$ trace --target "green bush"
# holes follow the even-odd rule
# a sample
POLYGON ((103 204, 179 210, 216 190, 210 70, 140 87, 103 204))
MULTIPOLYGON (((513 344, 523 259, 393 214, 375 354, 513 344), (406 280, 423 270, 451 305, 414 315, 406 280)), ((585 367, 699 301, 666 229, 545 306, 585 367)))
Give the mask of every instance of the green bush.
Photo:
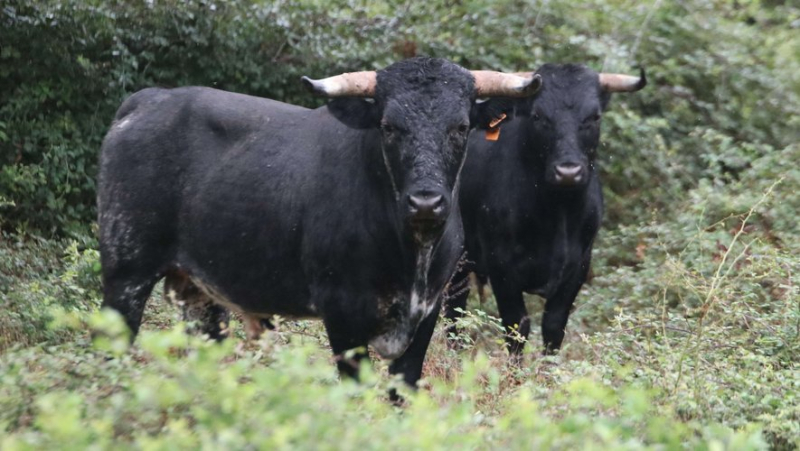
MULTIPOLYGON (((0 322, 3 337, 19 323, 29 327, 17 334, 16 347, 0 351, 0 426, 4 431, 3 449, 88 446, 185 447, 416 447, 435 448, 531 447, 668 448, 792 449, 800 444, 799 363, 798 254, 777 248, 756 229, 748 228, 781 207, 775 188, 755 196, 753 204, 726 220, 704 219, 695 212, 711 210, 699 205, 668 225, 651 224, 642 229, 621 228, 598 248, 599 273, 581 295, 570 325, 566 346, 558 357, 539 358, 540 337, 534 332, 522 366, 506 361, 498 319, 480 309, 494 309, 493 303, 479 305, 474 297, 462 325, 461 350, 449 349, 440 324, 427 357, 422 390, 400 412, 390 406, 384 394, 393 381, 386 375, 386 363, 374 362, 376 372, 365 368, 363 384, 338 383, 324 332, 319 322, 282 321, 256 345, 243 343, 241 330, 221 346, 184 335, 174 307, 164 304, 157 289, 148 306, 142 334, 132 349, 116 315, 95 313, 98 285, 96 252, 74 241, 29 240, 12 243, 13 252, 0 253, 4 268, 17 268, 4 312, 24 314, 17 323, 0 322), (631 239, 644 244, 638 264, 614 267, 605 259, 620 252, 631 239), (104 334, 92 346, 88 330, 104 330, 104 334), (690 217, 709 223, 711 227, 691 226, 690 217)), ((536 316, 542 307, 532 298, 528 304, 536 316)), ((703 192, 700 187, 687 195, 687 203, 703 192)))
MULTIPOLYGON (((180 327, 168 331, 146 332, 140 337, 139 348, 109 361, 104 352, 90 348, 56 347, 45 353, 28 351, 15 354, 0 364, 3 385, 0 391, 0 423, 8 432, 0 443, 3 449, 112 447, 123 446, 153 449, 193 448, 344 449, 512 449, 571 448, 623 449, 698 448, 765 449, 766 443, 755 424, 735 430, 721 425, 682 420, 678 414, 654 404, 652 390, 631 386, 619 391, 608 388, 600 374, 589 374, 551 388, 546 399, 537 384, 525 384, 504 397, 501 388, 508 378, 484 353, 460 361, 461 375, 452 382, 439 382, 415 395, 406 392, 407 404, 401 411, 387 403, 385 379, 364 367, 361 385, 346 381, 339 384, 329 357, 313 338, 300 338, 289 345, 281 333, 271 334, 251 350, 236 349, 231 341, 222 345, 189 338, 180 327)), ((95 324, 108 330, 124 325, 118 317, 95 319, 95 324)))
POLYGON ((46 240, 32 236, 25 238, 6 236, 0 233, 0 308, 4 313, 0 318, 0 355, 9 348, 26 346, 44 341, 56 343, 73 339, 71 334, 50 330, 47 326, 52 319, 53 309, 83 312, 93 311, 99 306, 100 290, 100 274, 99 253, 96 249, 97 244, 93 239, 71 240, 62 242, 46 240))
POLYGON ((608 225, 633 221, 654 208, 670 210, 672 196, 693 185, 709 172, 722 171, 734 180, 755 159, 794 143, 800 138, 800 39, 795 31, 798 8, 774 1, 693 0, 686 2, 657 2, 633 7, 611 0, 585 0, 579 4, 567 3, 469 0, 465 2, 382 2, 292 0, 287 2, 180 0, 150 2, 67 0, 10 0, 0 11, 0 208, 0 224, 8 230, 32 230, 52 234, 84 228, 93 219, 97 152, 115 110, 127 94, 148 86, 206 85, 315 107, 322 102, 303 92, 297 78, 304 73, 316 76, 348 70, 378 68, 405 57, 422 54, 449 58, 467 67, 512 70, 532 69, 544 62, 583 62, 599 70, 631 71, 634 64, 647 67, 652 84, 636 95, 619 95, 608 117, 604 138, 604 172, 610 197, 608 225), (719 152, 720 143, 729 149, 719 152))

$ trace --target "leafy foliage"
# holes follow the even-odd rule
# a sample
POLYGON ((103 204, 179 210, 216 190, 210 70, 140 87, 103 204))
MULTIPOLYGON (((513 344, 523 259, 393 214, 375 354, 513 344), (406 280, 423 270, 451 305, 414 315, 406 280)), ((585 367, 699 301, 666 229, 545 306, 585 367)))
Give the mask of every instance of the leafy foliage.
POLYGON ((154 2, 63 0, 9 1, 0 12, 0 62, 0 198, 5 228, 53 233, 74 230, 93 218, 97 149, 118 104, 132 92, 148 86, 205 85, 312 106, 321 103, 300 90, 299 76, 382 67, 400 58, 421 54, 446 57, 468 67, 513 70, 534 69, 539 63, 579 61, 601 70, 628 71, 633 64, 645 65, 651 75, 651 87, 635 96, 620 96, 606 123, 606 181, 615 201, 608 216, 612 224, 633 219, 651 208, 669 208, 669 199, 713 170, 735 178, 753 159, 797 142, 800 137, 800 45, 795 29, 799 9, 776 2, 713 0, 643 4, 601 0, 584 0, 581 4, 554 2, 400 2, 364 3, 353 0, 264 2, 195 0, 154 2), (717 152, 718 143, 730 143, 726 152, 717 152), (642 192, 643 185, 660 187, 642 192))
MULTIPOLYGON (((538 384, 525 384, 515 389, 512 395, 498 398, 509 378, 483 353, 461 361, 460 376, 452 382, 438 382, 412 397, 400 412, 385 400, 386 382, 365 366, 361 384, 338 382, 330 359, 314 337, 298 339, 289 344, 282 333, 271 334, 251 349, 236 349, 232 341, 222 345, 187 337, 182 328, 144 333, 140 338, 140 348, 108 360, 103 350, 60 346, 44 353, 31 349, 16 354, 2 363, 3 387, 0 391, 0 422, 13 432, 2 440, 3 449, 25 449, 29 447, 107 447, 130 443, 145 448, 208 447, 291 449, 299 448, 329 449, 476 448, 499 446, 517 449, 564 447, 589 447, 632 449, 663 446, 711 447, 721 445, 739 449, 761 449, 766 443, 754 425, 737 431, 720 425, 705 426, 693 421, 683 422, 672 412, 653 406, 651 391, 634 386, 616 392, 592 374, 552 387, 546 399, 538 384)), ((93 319, 101 327, 112 329, 125 326, 118 317, 93 319)))
MULTIPOLYGON (((143 332, 132 350, 118 316, 91 312, 98 303, 97 256, 90 248, 80 253, 76 242, 18 242, 0 260, 13 262, 30 254, 41 259, 18 264, 18 280, 53 271, 38 285, 12 280, 12 299, 25 299, 4 309, 24 312, 35 327, 20 334, 20 343, 0 356, 0 423, 7 433, 3 449, 25 449, 31 446, 168 446, 361 447, 528 447, 675 448, 790 449, 796 447, 800 424, 798 407, 800 327, 797 253, 787 253, 762 240, 750 224, 774 209, 776 187, 761 194, 747 211, 704 228, 668 229, 654 222, 646 226, 639 264, 615 267, 605 261, 641 230, 619 229, 598 251, 603 270, 584 291, 570 325, 567 345, 558 357, 538 357, 539 335, 535 334, 521 365, 506 360, 498 319, 474 298, 463 322, 458 351, 449 348, 440 324, 427 359, 421 393, 404 392, 409 404, 399 411, 391 407, 384 393, 395 382, 387 378, 385 362, 374 362, 377 373, 365 366, 362 385, 337 381, 323 329, 318 322, 282 321, 256 344, 245 345, 241 331, 222 345, 186 336, 173 307, 162 303, 157 289, 148 307, 143 332), (92 344, 87 332, 90 328, 106 332, 92 344), (52 258, 64 248, 68 257, 64 263, 52 258)), ((540 314, 541 304, 530 298, 530 310, 540 314)), ((697 213, 687 208, 686 218, 697 213)))
POLYGON ((20 238, 0 236, 0 306, 4 313, 0 319, 0 353, 13 346, 20 347, 44 341, 55 343, 75 338, 71 335, 47 329, 47 325, 52 318, 51 312, 54 307, 76 311, 89 312, 99 307, 100 285, 99 277, 100 271, 99 256, 94 239, 85 238, 81 241, 73 240, 65 242, 48 241, 37 237, 20 238))

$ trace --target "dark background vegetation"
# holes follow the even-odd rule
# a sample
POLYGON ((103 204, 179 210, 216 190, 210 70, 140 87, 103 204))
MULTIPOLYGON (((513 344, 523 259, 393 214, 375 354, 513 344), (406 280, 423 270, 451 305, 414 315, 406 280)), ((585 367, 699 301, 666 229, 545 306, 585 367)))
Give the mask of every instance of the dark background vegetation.
MULTIPOLYGON (((155 412, 162 408, 167 418, 186 414, 186 400, 166 401, 156 409, 133 395, 125 381, 102 379, 123 372, 168 371, 159 365, 111 369, 83 354, 85 317, 97 309, 99 268, 94 234, 97 152, 116 108, 127 95, 148 86, 200 85, 273 98, 306 106, 321 106, 299 83, 299 77, 381 68, 399 59, 419 55, 446 57, 468 68, 525 71, 545 62, 580 62, 598 70, 635 74, 638 65, 646 67, 650 84, 641 93, 615 96, 605 117, 600 157, 608 204, 594 265, 595 278, 581 295, 557 368, 533 355, 524 367, 495 372, 491 368, 504 367, 491 305, 475 306, 462 355, 443 347, 438 331, 426 373, 445 384, 429 401, 455 432, 431 432, 431 437, 449 441, 454 433, 503 446, 510 433, 524 433, 526 428, 501 431, 497 424, 525 422, 507 406, 509 400, 531 397, 531 416, 554 427, 552 435, 539 431, 542 445, 668 443, 669 436, 646 432, 659 429, 654 412, 626 411, 628 386, 643 388, 677 443, 798 447, 800 294, 800 8, 789 0, 582 0, 578 2, 482 0, 379 3, 349 0, 252 1, 7 0, 0 3, 0 427, 17 434, 18 444, 61 437, 46 426, 48 399, 44 394, 56 387, 77 387, 68 372, 56 381, 41 376, 47 369, 62 374, 76 359, 90 359, 90 377, 141 403, 127 409, 109 403, 87 386, 73 399, 77 426, 109 413, 140 417, 142 429, 151 435, 166 434, 155 412), (588 409, 557 390, 586 378, 600 402, 588 409), (462 357, 487 354, 493 363, 461 387, 462 357), (444 392, 463 392, 471 399, 464 409, 474 416, 477 409, 488 421, 475 429, 454 419, 467 400, 444 392), (596 430, 597 421, 580 422, 581 414, 607 419, 610 437, 596 430), (41 349, 57 349, 59 358, 41 356, 41 349)), ((268 351, 237 358, 255 365, 294 351, 281 334, 274 336, 268 351)), ((169 328, 170 308, 156 303, 150 329, 169 328)), ((374 416, 391 415, 380 403, 343 404, 374 416)), ((334 410, 334 389, 303 388, 334 410)), ((395 428, 416 432, 430 422, 421 413, 395 428)), ((128 442, 138 435, 113 423, 115 438, 128 442)), ((75 426, 93 444, 103 433, 75 426)), ((216 353, 205 362, 209 374, 216 372, 216 353)), ((288 330, 310 328, 304 322, 287 325, 288 330)), ((529 299, 532 311, 541 311, 540 301, 529 299)))
POLYGON ((651 208, 669 208, 672 197, 706 177, 734 180, 756 159, 800 140, 800 109, 795 10, 777 1, 664 1, 658 2, 590 1, 578 6, 559 2, 419 2, 397 3, 286 1, 12 1, 3 2, 0 62, 0 195, 5 201, 2 224, 6 230, 31 230, 50 235, 81 229, 94 219, 94 192, 99 144, 117 107, 127 95, 145 87, 203 85, 316 107, 321 102, 301 90, 300 75, 322 76, 348 70, 379 68, 399 59, 417 55, 443 56, 472 69, 529 70, 544 62, 581 62, 599 70, 635 73, 633 66, 642 64, 650 73, 651 87, 637 95, 618 98, 614 116, 605 129, 605 180, 620 202, 610 202, 609 224, 629 222, 651 208))

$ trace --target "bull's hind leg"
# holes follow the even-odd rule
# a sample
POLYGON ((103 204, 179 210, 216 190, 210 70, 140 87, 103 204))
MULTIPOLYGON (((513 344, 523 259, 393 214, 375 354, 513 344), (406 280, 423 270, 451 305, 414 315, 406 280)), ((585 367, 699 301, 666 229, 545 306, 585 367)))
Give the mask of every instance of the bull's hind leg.
POLYGON ((218 341, 225 339, 228 335, 229 313, 227 309, 214 303, 211 298, 192 282, 186 273, 178 271, 171 271, 165 276, 164 291, 164 298, 179 306, 182 314, 182 318, 188 325, 187 332, 194 334, 206 334, 211 338, 218 341))
POLYGON ((158 278, 156 274, 138 274, 127 271, 113 271, 104 269, 103 274, 103 292, 104 300, 101 308, 112 308, 121 314, 131 332, 131 342, 135 337, 139 330, 146 302, 158 278))
POLYGON ((266 330, 274 330, 275 328, 269 319, 250 315, 248 314, 241 314, 246 337, 251 340, 258 340, 266 330))
POLYGON ((131 332, 131 342, 135 339, 140 327, 145 306, 155 284, 162 276, 163 267, 168 257, 165 253, 164 238, 152 224, 143 227, 143 218, 148 218, 146 214, 120 213, 124 209, 114 203, 115 209, 101 203, 99 219, 100 231, 100 252, 102 268, 103 298, 102 308, 110 308, 119 312, 123 317, 131 332))

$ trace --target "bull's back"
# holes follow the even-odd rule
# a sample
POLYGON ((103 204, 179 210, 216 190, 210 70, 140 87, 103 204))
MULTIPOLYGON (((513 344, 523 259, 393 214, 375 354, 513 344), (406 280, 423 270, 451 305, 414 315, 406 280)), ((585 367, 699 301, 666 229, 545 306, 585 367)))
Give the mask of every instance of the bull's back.
POLYGON ((236 147, 242 141, 252 138, 257 134, 279 137, 281 130, 291 123, 297 123, 307 109, 271 100, 207 88, 191 87, 172 89, 149 88, 131 95, 121 106, 104 141, 101 160, 101 171, 107 173, 119 166, 131 163, 150 163, 145 165, 127 166, 127 170, 136 172, 140 176, 152 176, 169 175, 172 171, 186 169, 193 164, 198 165, 210 164, 236 147))
POLYGON ((157 258, 165 261, 174 257, 180 246, 180 233, 192 220, 186 217, 186 203, 199 193, 209 189, 205 184, 214 177, 215 172, 231 154, 256 141, 267 146, 280 147, 280 128, 308 110, 274 101, 206 88, 146 89, 133 94, 121 105, 105 138, 101 152, 98 191, 98 205, 101 245, 112 262, 126 257, 142 259, 140 254, 150 248, 159 248, 172 255, 157 258))

